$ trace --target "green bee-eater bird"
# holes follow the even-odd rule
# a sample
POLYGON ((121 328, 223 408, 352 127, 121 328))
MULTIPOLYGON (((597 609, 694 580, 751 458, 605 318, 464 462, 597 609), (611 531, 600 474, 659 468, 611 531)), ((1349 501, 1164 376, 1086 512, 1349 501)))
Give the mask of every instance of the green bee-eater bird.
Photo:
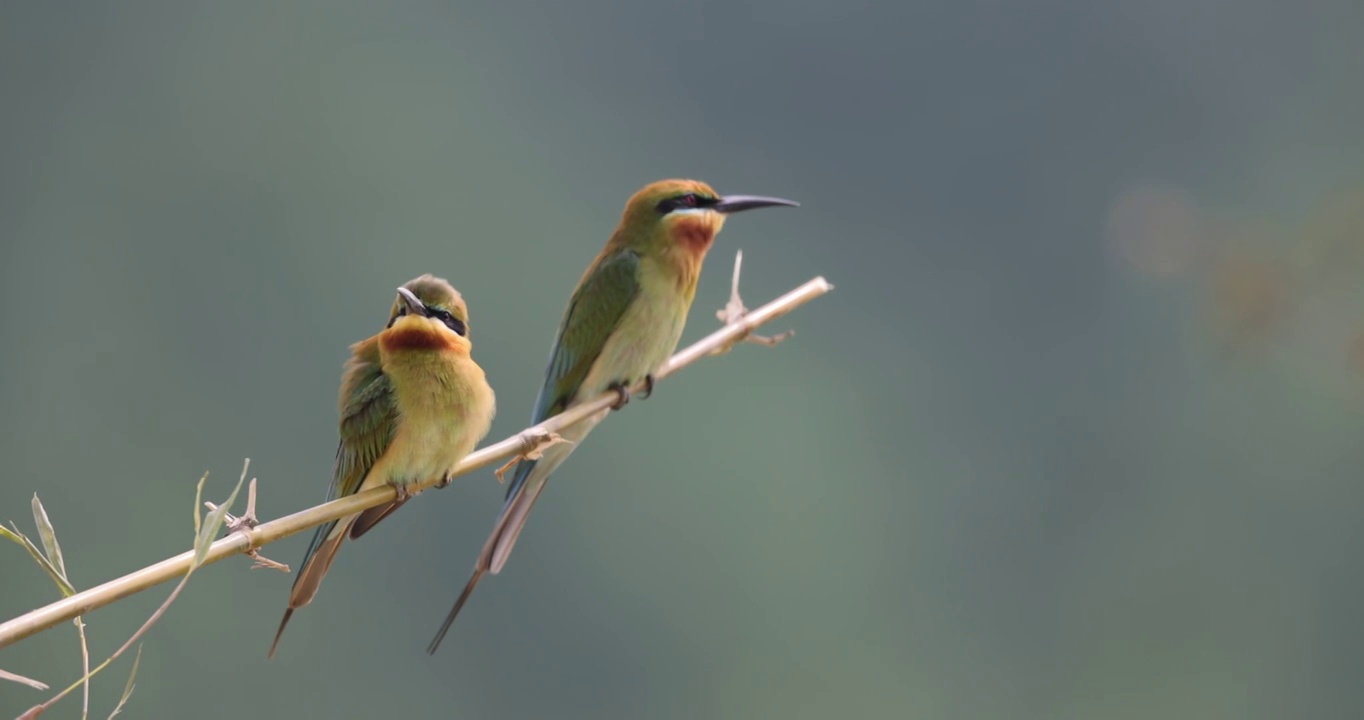
POLYGON ((345 364, 340 392, 340 438, 328 501, 388 484, 396 488, 399 495, 393 502, 320 526, 312 539, 290 593, 288 605, 268 655, 272 657, 293 611, 311 602, 346 536, 357 539, 409 499, 412 485, 438 477, 447 484, 452 471, 488 432, 495 412, 495 397, 482 369, 471 357, 467 306, 459 293, 445 280, 425 274, 399 287, 385 330, 351 346, 352 357, 345 364))
MULTIPOLYGON (((617 229, 581 278, 570 299, 555 338, 544 381, 532 414, 532 425, 612 389, 620 393, 617 409, 629 401, 628 387, 643 379, 651 393, 653 373, 670 357, 680 339, 705 256, 729 213, 770 206, 798 206, 796 202, 775 198, 748 196, 719 196, 707 184, 692 180, 664 180, 647 185, 629 200, 617 229)), ((538 460, 522 459, 517 465, 500 514, 477 560, 473 573, 427 650, 433 654, 484 573, 498 574, 505 564, 532 507, 555 469, 606 415, 604 411, 560 433, 568 443, 550 445, 538 460)))

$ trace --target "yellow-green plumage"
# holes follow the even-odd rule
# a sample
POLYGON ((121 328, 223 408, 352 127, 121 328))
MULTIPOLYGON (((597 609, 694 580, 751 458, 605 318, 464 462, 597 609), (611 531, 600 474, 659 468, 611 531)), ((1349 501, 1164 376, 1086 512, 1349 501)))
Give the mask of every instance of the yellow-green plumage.
MULTIPOLYGON (((692 180, 663 180, 644 187, 628 201, 618 227, 579 281, 562 319, 532 418, 534 424, 614 388, 627 387, 651 376, 674 351, 682 333, 706 253, 730 213, 754 208, 797 203, 775 198, 743 196, 720 197, 707 184, 692 180)), ((477 560, 473 573, 427 650, 433 654, 484 573, 498 573, 505 564, 532 507, 553 472, 606 415, 606 410, 560 433, 569 443, 549 446, 538 460, 519 461, 500 515, 477 560)), ((622 389, 622 402, 629 399, 622 389)))
POLYGON ((292 588, 287 608, 270 650, 271 657, 294 610, 311 603, 344 538, 356 539, 407 501, 410 486, 434 479, 444 479, 489 431, 495 410, 495 397, 482 369, 471 359, 467 308, 460 294, 444 280, 425 274, 403 285, 393 306, 385 331, 353 345, 343 373, 340 395, 340 439, 328 500, 390 484, 400 489, 398 500, 317 528, 292 588))

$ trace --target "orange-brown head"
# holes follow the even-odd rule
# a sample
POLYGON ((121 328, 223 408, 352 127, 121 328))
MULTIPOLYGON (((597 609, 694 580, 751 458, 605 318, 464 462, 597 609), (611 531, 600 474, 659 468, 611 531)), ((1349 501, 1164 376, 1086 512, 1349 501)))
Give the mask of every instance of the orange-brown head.
POLYGON ((409 350, 452 350, 468 353, 471 347, 468 337, 468 309, 460 293, 444 279, 425 274, 406 283, 398 289, 385 331, 379 335, 381 347, 387 352, 409 350))
POLYGON ((627 203, 620 224, 608 244, 608 250, 630 248, 642 253, 658 252, 679 253, 683 257, 697 263, 703 258, 730 213, 772 206, 799 206, 795 202, 778 198, 751 196, 720 196, 706 183, 694 180, 670 179, 651 183, 634 194, 627 203))

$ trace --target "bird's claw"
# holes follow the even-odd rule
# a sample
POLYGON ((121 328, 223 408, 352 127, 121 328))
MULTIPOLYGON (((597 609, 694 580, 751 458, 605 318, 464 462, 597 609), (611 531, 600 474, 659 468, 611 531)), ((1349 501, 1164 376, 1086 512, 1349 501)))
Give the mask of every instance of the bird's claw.
POLYGON ((653 374, 647 374, 644 379, 645 387, 645 393, 641 396, 644 400, 650 398, 654 389, 655 381, 653 374))
POLYGON ((631 393, 627 385, 622 382, 616 382, 609 386, 609 389, 616 391, 619 396, 618 402, 610 406, 611 410, 619 410, 627 405, 631 398, 631 393))
POLYGON ((447 473, 438 481, 432 486, 437 489, 442 489, 450 485, 452 481, 451 474, 447 473))
POLYGON ((393 482, 388 483, 394 488, 396 493, 395 502, 401 503, 406 501, 411 498, 413 494, 404 483, 393 482))

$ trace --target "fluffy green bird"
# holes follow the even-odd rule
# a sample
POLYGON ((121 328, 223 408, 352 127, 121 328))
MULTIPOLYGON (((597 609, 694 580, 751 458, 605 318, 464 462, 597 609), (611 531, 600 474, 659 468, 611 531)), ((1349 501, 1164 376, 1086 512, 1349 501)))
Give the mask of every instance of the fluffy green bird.
POLYGON ((495 396, 480 366, 471 358, 467 306, 459 293, 446 280, 425 274, 399 287, 385 330, 354 345, 343 372, 340 394, 340 438, 328 501, 388 484, 398 489, 395 501, 319 527, 310 543, 290 594, 288 605, 269 652, 271 658, 293 612, 311 602, 345 538, 357 539, 409 499, 413 485, 436 478, 447 484, 452 471, 488 432, 495 412, 495 396))
MULTIPOLYGON (((643 379, 651 392, 653 373, 668 359, 680 339, 707 251, 730 213, 763 207, 799 205, 784 199, 750 196, 720 196, 704 182, 674 179, 648 184, 627 202, 620 224, 580 280, 571 297, 561 321, 532 418, 533 425, 614 388, 620 395, 617 409, 629 401, 628 387, 643 379)), ((560 433, 569 442, 548 447, 538 460, 522 460, 518 463, 500 515, 477 560, 472 576, 427 649, 433 654, 485 572, 498 573, 505 564, 532 507, 554 471, 606 414, 605 410, 560 433)))

